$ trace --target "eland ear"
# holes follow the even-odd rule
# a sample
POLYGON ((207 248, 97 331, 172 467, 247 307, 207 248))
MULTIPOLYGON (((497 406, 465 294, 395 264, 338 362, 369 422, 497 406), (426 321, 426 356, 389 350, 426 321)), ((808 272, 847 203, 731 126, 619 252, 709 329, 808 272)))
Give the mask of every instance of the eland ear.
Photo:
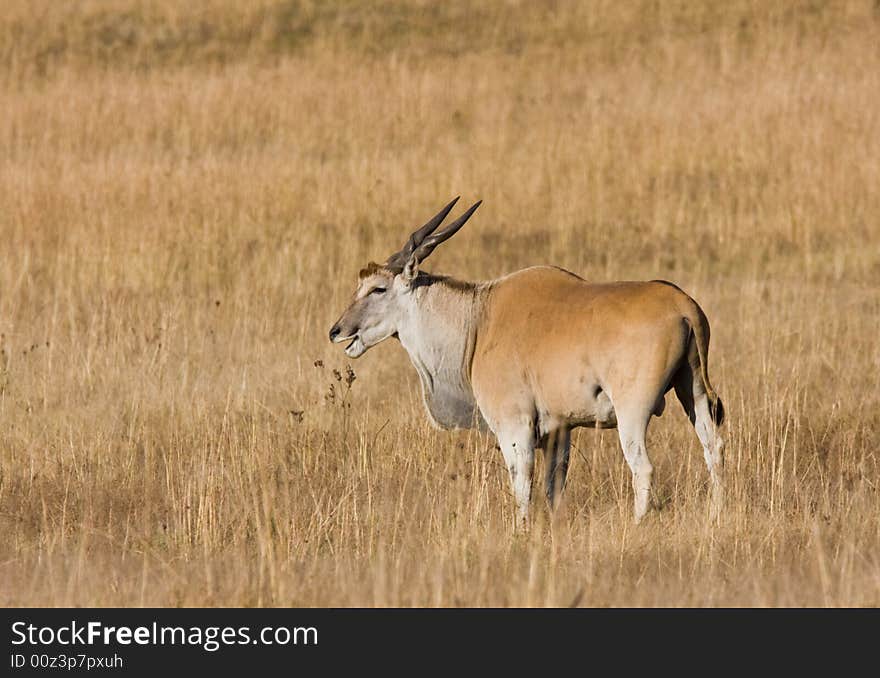
POLYGON ((417 256, 414 254, 409 257, 400 274, 402 281, 409 286, 415 281, 419 271, 419 261, 417 256))

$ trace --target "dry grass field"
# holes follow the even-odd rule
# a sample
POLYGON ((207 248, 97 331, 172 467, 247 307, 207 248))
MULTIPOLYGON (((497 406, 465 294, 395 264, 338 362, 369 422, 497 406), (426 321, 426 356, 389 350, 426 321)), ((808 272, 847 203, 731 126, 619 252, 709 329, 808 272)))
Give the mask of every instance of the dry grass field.
POLYGON ((880 7, 874 1, 590 2, 374 2, 5 0, 0 18, 0 605, 195 606, 827 606, 880 604, 880 7), (712 322, 711 373, 726 406, 728 506, 720 521, 709 520, 702 449, 673 395, 648 433, 660 509, 638 526, 632 525, 630 477, 614 431, 576 433, 565 500, 554 517, 538 499, 530 533, 512 533, 514 508, 500 452, 480 433, 435 431, 426 420, 416 374, 399 344, 383 344, 351 364, 357 379, 346 384, 347 358, 326 337, 367 261, 386 257, 419 224, 455 195, 485 203, 464 230, 432 256, 428 270, 482 280, 531 264, 556 263, 592 280, 666 278, 698 299, 712 322))

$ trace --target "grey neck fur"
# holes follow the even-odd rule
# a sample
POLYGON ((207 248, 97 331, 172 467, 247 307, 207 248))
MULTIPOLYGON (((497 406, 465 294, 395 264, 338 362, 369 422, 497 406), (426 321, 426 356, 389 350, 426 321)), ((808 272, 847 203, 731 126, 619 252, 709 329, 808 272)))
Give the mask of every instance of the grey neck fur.
POLYGON ((478 409, 470 386, 470 368, 476 334, 476 327, 482 307, 483 295, 482 285, 461 282, 421 272, 414 284, 411 302, 399 327, 398 336, 420 377, 425 405, 432 421, 442 428, 486 428, 478 409))

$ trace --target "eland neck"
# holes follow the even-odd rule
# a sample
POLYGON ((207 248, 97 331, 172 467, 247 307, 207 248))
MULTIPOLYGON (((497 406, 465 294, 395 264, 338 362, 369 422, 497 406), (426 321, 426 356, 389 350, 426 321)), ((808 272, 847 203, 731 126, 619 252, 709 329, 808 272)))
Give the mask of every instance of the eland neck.
POLYGON ((476 328, 483 305, 484 291, 480 284, 467 283, 421 272, 415 282, 409 305, 398 328, 398 337, 420 377, 425 404, 432 421, 444 428, 471 428, 482 424, 470 384, 470 368, 476 335, 476 328))

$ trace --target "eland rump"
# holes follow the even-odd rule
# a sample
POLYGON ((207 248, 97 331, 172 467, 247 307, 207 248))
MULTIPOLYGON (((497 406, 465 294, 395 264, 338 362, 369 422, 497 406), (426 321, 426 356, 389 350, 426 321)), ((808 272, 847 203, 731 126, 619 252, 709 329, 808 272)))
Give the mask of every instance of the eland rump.
POLYGON ((618 429, 623 454, 631 470, 636 522, 649 509, 653 468, 646 449, 646 433, 650 418, 662 414, 665 394, 673 388, 700 440, 712 483, 712 506, 719 509, 722 492, 723 443, 715 428, 723 421, 723 406, 710 383, 708 373, 709 323, 699 305, 678 287, 665 281, 591 283, 561 268, 542 266, 530 267, 488 282, 465 282, 419 270, 419 266, 437 246, 456 233, 480 205, 479 201, 443 230, 437 230, 455 204, 457 197, 410 237, 403 248, 381 265, 372 263, 362 270, 352 301, 328 334, 332 342, 349 342, 344 352, 353 359, 389 337, 398 338, 419 374, 429 417, 442 428, 489 428, 497 436, 509 474, 520 522, 528 519, 535 449, 544 448, 546 464, 545 491, 552 507, 563 486, 568 467, 571 429, 582 426, 618 429))

